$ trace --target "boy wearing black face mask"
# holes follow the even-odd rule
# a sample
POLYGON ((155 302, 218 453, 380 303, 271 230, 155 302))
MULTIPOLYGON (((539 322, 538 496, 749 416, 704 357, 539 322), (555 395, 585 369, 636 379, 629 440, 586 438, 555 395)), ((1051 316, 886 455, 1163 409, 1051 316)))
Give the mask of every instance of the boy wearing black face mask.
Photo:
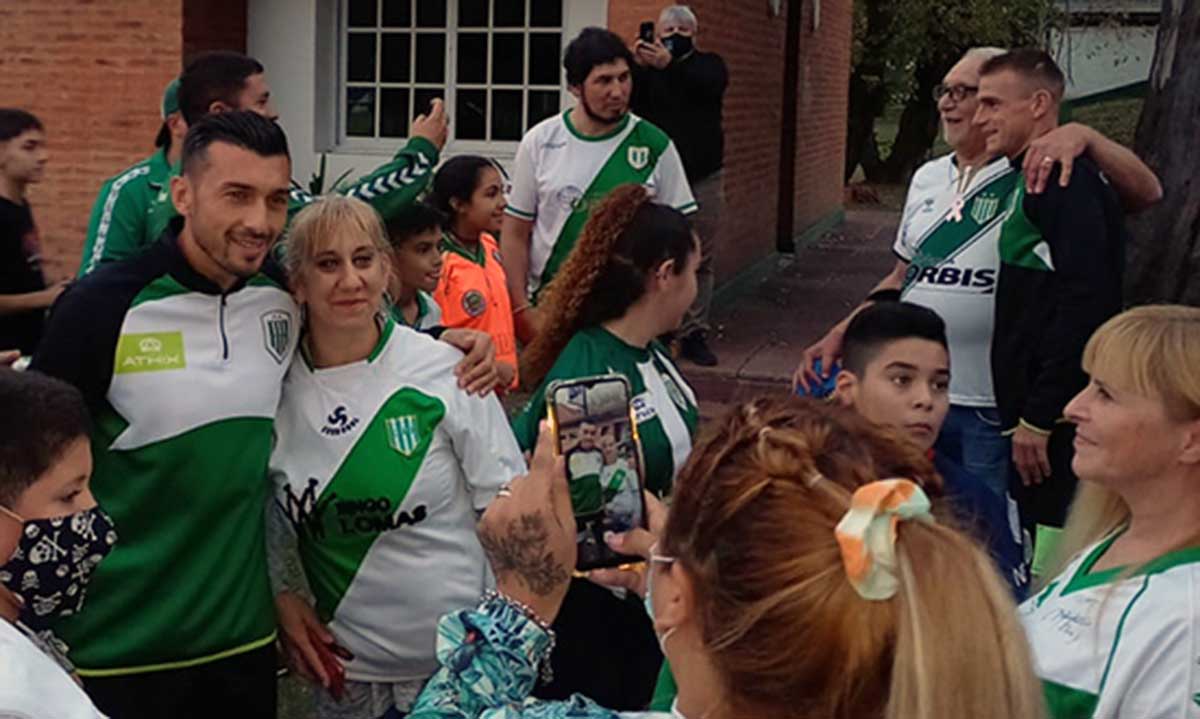
POLYGON ((77 613, 83 605, 90 573, 117 541, 111 520, 98 507, 89 487, 92 464, 89 417, 80 391, 61 381, 33 372, 24 373, 0 367, 0 451, 0 666, 0 716, 103 717, 71 675, 72 668, 65 656, 66 648, 45 628, 50 621, 77 613))
POLYGON ((656 40, 652 43, 639 39, 635 45, 635 58, 640 65, 635 68, 631 107, 635 113, 648 119, 667 133, 678 149, 687 177, 700 208, 692 220, 702 245, 702 261, 697 273, 698 294, 678 333, 681 356, 703 367, 717 365, 717 359, 707 345, 708 319, 714 282, 713 264, 714 244, 718 230, 722 193, 723 138, 722 113, 723 96, 728 83, 728 72, 724 61, 718 54, 697 50, 695 46, 696 16, 686 5, 672 5, 663 10, 656 25, 656 40))

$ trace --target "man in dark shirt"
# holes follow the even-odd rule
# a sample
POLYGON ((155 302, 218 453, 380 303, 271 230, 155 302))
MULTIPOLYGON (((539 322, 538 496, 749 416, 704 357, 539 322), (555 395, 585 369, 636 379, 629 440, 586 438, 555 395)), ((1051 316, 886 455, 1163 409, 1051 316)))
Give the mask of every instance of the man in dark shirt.
POLYGON ((34 115, 19 109, 0 108, 0 350, 17 349, 24 355, 32 355, 41 337, 46 310, 54 301, 65 285, 60 283, 47 288, 40 266, 40 247, 36 228, 26 196, 27 185, 41 181, 48 156, 43 125, 34 115))
MULTIPOLYGON (((999 246, 1001 264, 996 291, 996 309, 991 359, 996 398, 1003 428, 1013 436, 1011 487, 1021 509, 1023 526, 1034 538, 1054 535, 1064 520, 1077 483, 1070 468, 1074 428, 1062 418, 1064 407, 1087 383, 1080 365, 1084 347, 1094 330, 1121 309, 1124 250, 1127 233, 1120 204, 1112 186, 1087 155, 1079 157, 1066 187, 1060 185, 1057 167, 1040 195, 1027 194, 1022 180, 1010 197, 1009 214, 1002 227, 999 246)), ((1020 49, 991 59, 982 66, 975 123, 983 129, 989 153, 1005 155, 1020 169, 1030 142, 1056 127, 1065 83, 1064 76, 1051 57, 1042 50, 1020 49)), ((1044 546, 1036 550, 1039 557, 1049 548, 1044 546)))
POLYGON ((634 54, 641 66, 636 70, 631 103, 633 111, 663 129, 676 145, 699 208, 692 221, 702 246, 702 261, 698 271, 698 294, 679 332, 681 353, 684 358, 704 366, 716 365, 718 360, 707 345, 708 319, 714 283, 713 257, 722 201, 723 132, 722 125, 722 103, 728 80, 726 65, 718 54, 696 50, 694 40, 698 22, 691 9, 683 5, 672 5, 663 10, 656 25, 656 38, 653 44, 639 38, 634 54))

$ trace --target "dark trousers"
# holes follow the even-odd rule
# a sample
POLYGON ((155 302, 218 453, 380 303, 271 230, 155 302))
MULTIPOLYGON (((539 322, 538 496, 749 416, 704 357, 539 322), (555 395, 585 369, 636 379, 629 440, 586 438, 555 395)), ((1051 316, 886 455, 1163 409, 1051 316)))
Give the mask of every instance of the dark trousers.
POLYGON ((584 579, 573 579, 555 624, 556 644, 551 657, 553 682, 539 685, 533 694, 540 699, 562 700, 576 693, 589 697, 604 707, 620 711, 641 710, 649 704, 663 659, 650 621, 641 598, 632 593, 622 600, 610 591, 584 579))
POLYGON ((1037 549, 1038 527, 1058 529, 1064 526, 1078 481, 1071 467, 1074 451, 1075 425, 1067 423, 1057 424, 1049 438, 1048 453, 1051 469, 1051 476, 1038 485, 1024 486, 1013 464, 1010 468, 1010 491, 1018 506, 1027 547, 1032 547, 1035 555, 1041 556, 1037 549))
POLYGON ((113 719, 222 719, 276 719, 276 649, 272 643, 264 647, 228 658, 193 667, 110 677, 84 679, 84 688, 98 708, 113 719))

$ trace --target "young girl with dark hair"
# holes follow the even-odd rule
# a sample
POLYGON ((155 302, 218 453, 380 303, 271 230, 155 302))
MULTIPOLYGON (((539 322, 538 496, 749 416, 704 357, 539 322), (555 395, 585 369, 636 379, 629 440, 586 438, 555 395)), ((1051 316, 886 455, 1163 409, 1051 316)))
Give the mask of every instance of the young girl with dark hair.
MULTIPOLYGON (((550 381, 617 372, 630 382, 643 451, 645 488, 658 495, 667 493, 690 451, 698 417, 695 396, 656 337, 677 328, 696 294, 696 272, 700 259, 698 244, 685 217, 675 209, 651 202, 646 188, 632 183, 616 188, 592 214, 578 242, 543 297, 546 325, 523 355, 522 374, 527 385, 538 385, 530 402, 513 426, 522 449, 533 449, 540 421, 545 415, 544 393, 550 381)), ((586 694, 608 706, 631 709, 646 705, 662 658, 649 621, 636 597, 619 598, 609 591, 585 580, 574 580, 555 626, 560 638, 551 661, 556 681, 538 691, 544 698, 564 698, 574 692, 586 694)))
POLYGON ((496 235, 499 231, 506 204, 502 171, 496 163, 485 157, 468 155, 452 158, 441 167, 434 178, 428 202, 446 217, 441 247, 443 259, 441 275, 434 297, 442 311, 442 321, 445 326, 477 329, 488 333, 496 346, 497 367, 501 376, 500 387, 516 387, 517 356, 511 304, 496 235))

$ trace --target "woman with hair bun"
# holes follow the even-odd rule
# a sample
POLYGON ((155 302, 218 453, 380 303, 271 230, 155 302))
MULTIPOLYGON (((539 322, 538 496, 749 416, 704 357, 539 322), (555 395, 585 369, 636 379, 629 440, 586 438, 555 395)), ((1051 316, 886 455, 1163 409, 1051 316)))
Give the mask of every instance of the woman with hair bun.
POLYGON ((480 539, 497 574, 497 590, 475 608, 447 614, 438 629, 441 666, 418 700, 409 719, 453 719, 471 717, 609 719, 634 716, 697 719, 1004 719, 1045 717, 1045 706, 1010 595, 980 545, 932 513, 924 488, 936 489, 939 482, 929 460, 908 444, 896 441, 848 409, 792 398, 763 398, 735 409, 705 433, 680 474, 669 515, 656 534, 638 530, 613 540, 613 547, 648 558, 646 574, 620 573, 629 588, 643 588, 656 634, 676 674, 680 693, 671 714, 618 714, 578 695, 563 703, 527 699, 538 671, 556 640, 547 627, 558 611, 575 557, 574 531, 561 459, 552 458, 552 438, 544 431, 529 475, 514 480, 484 514, 480 539), (523 545, 518 536, 537 529, 543 541, 534 549, 523 545))

